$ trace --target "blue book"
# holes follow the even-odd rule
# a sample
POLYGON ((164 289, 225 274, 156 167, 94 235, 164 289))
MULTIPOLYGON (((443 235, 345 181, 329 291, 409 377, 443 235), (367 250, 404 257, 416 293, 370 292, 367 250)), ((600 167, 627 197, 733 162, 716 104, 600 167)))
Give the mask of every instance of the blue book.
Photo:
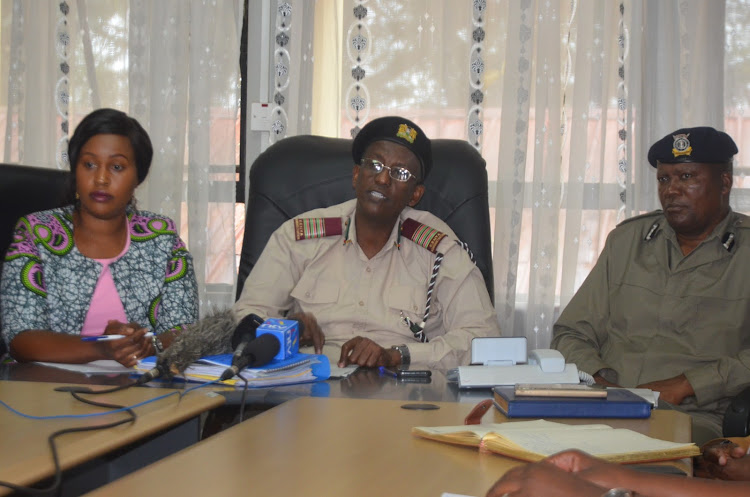
POLYGON ((509 418, 650 418, 652 404, 641 397, 627 390, 619 389, 608 389, 606 398, 530 396, 515 396, 514 387, 493 387, 493 398, 495 406, 509 418))

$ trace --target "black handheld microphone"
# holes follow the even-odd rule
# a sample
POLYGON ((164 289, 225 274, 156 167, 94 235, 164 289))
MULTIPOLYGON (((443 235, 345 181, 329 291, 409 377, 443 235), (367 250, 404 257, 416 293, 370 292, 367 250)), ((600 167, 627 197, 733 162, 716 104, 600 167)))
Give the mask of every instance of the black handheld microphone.
POLYGON ((232 365, 235 365, 245 353, 245 351, 250 343, 256 338, 256 329, 265 321, 255 314, 251 313, 243 318, 237 326, 231 340, 232 347, 234 350, 232 360, 232 365))
POLYGON ((280 350, 281 344, 277 337, 271 334, 264 334, 250 341, 243 349, 243 354, 239 357, 233 357, 232 366, 226 369, 220 378, 220 382, 233 377, 246 367, 258 367, 269 363, 280 350))

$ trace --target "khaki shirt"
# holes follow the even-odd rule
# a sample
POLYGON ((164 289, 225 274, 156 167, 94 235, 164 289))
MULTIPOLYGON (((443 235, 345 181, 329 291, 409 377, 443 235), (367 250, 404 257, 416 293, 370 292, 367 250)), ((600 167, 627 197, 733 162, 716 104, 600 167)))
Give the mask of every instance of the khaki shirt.
POLYGON ((719 426, 730 399, 750 383, 750 225, 748 216, 731 212, 693 252, 683 257, 674 231, 660 210, 624 221, 611 233, 595 266, 554 326, 552 346, 562 352, 568 361, 576 363, 580 369, 591 374, 609 368, 616 374, 615 382, 628 387, 685 374, 696 395, 685 399, 679 407, 719 426), (734 245, 728 250, 722 245, 726 233, 734 233, 734 245))
POLYGON ((405 238, 399 240, 397 224, 384 248, 369 260, 358 245, 354 220, 356 199, 329 208, 313 210, 300 216, 307 218, 336 217, 350 220, 349 236, 340 235, 295 241, 293 220, 286 221, 272 236, 249 276, 234 309, 239 319, 250 313, 266 317, 278 317, 301 311, 314 314, 325 336, 326 344, 339 347, 356 336, 367 337, 385 348, 405 343, 410 351, 412 363, 448 368, 469 363, 472 337, 500 336, 499 325, 480 270, 473 264, 465 251, 455 243, 456 236, 447 225, 432 214, 406 207, 400 216, 400 221, 411 218, 447 234, 437 247, 444 255, 432 299, 430 315, 424 327, 429 343, 418 342, 401 317, 402 313, 416 323, 422 322, 435 254, 405 238))

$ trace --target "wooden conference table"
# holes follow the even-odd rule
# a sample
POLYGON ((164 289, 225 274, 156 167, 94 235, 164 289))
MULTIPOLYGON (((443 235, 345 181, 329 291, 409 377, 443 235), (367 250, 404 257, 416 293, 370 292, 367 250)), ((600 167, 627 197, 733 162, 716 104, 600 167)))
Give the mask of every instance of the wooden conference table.
MULTIPOLYGON (((321 382, 263 388, 249 389, 244 396, 245 405, 262 410, 281 404, 289 400, 302 397, 367 398, 438 402, 438 401, 476 403, 491 396, 491 391, 487 389, 474 391, 468 390, 460 391, 456 383, 448 381, 444 372, 436 370, 432 371, 432 377, 426 382, 419 380, 405 381, 382 375, 376 370, 363 368, 356 371, 349 377, 321 382)), ((89 375, 34 363, 15 363, 11 364, 0 364, 0 380, 105 385, 123 385, 131 383, 134 379, 127 375, 89 375)), ((211 387, 220 392, 226 399, 228 405, 239 405, 244 395, 240 389, 211 387)), ((165 386, 173 388, 185 388, 185 383, 176 382, 165 386)))
MULTIPOLYGON (((269 496, 324 495, 328 497, 349 497, 357 495, 439 496, 443 492, 480 496, 507 470, 521 463, 501 456, 413 437, 410 431, 413 426, 459 425, 474 404, 450 402, 430 402, 440 407, 436 410, 407 410, 400 407, 408 402, 397 400, 306 397, 291 400, 173 455, 92 492, 90 496, 129 497, 147 492, 153 495, 258 495, 269 496)), ((639 431, 653 437, 682 442, 690 440, 690 418, 686 415, 675 411, 657 410, 649 420, 571 420, 571 422, 592 423, 600 422, 639 431)), ((506 419, 493 408, 483 417, 483 422, 501 422, 506 419)), ((689 470, 690 461, 678 461, 684 470, 689 470)))
MULTIPOLYGON (((134 422, 107 429, 62 435, 56 439, 61 466, 65 472, 63 483, 63 495, 76 495, 94 488, 197 442, 200 431, 199 414, 223 404, 226 400, 215 392, 200 390, 190 392, 180 399, 174 389, 150 388, 131 388, 108 394, 83 396, 99 402, 129 406, 167 394, 173 395, 133 409, 138 418, 134 422)), ((32 420, 14 413, 4 407, 0 407, 0 480, 22 485, 31 485, 53 476, 54 466, 47 438, 50 434, 63 428, 100 425, 129 417, 125 412, 89 418, 42 420, 32 420)), ((33 382, 0 381, 0 400, 25 414, 40 416, 95 413, 108 410, 79 402, 70 393, 53 391, 61 384, 33 382)), ((0 496, 9 493, 9 489, 0 486, 0 496)))

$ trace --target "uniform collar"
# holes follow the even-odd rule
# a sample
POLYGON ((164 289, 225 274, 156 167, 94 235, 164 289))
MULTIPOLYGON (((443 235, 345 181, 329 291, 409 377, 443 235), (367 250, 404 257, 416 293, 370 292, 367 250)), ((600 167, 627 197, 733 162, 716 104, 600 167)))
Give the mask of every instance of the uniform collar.
MULTIPOLYGON (((399 249, 399 244, 403 244, 403 239, 400 235, 400 228, 403 221, 408 217, 412 208, 407 206, 400 214, 398 220, 393 227, 388 240, 383 248, 375 257, 390 250, 399 249)), ((345 222, 348 222, 348 229, 344 227, 345 238, 344 241, 345 244, 349 243, 356 244, 357 238, 357 231, 355 219, 356 203, 353 209, 349 212, 348 217, 345 222)))
MULTIPOLYGON (((730 206, 728 213, 725 217, 715 228, 699 245, 699 246, 710 243, 714 238, 718 238, 720 241, 727 232, 735 233, 735 226, 737 219, 737 217, 730 206)), ((666 218, 663 214, 661 223, 664 227, 665 236, 679 248, 679 244, 674 229, 669 224, 666 218)))

